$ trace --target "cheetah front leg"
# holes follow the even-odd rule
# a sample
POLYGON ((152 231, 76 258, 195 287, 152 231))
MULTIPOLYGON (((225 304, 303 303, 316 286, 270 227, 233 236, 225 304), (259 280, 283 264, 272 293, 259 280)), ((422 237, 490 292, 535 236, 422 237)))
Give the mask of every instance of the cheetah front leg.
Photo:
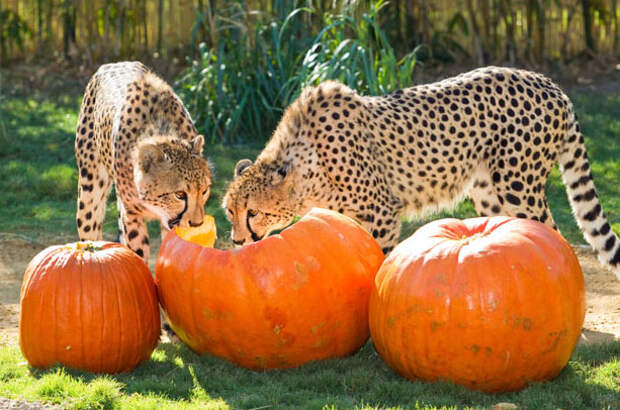
POLYGON ((89 163, 82 155, 78 154, 78 163, 82 164, 79 171, 76 221, 79 240, 83 241, 88 240, 102 240, 102 230, 106 206, 106 202, 111 186, 110 179, 104 166, 99 164, 89 163))
POLYGON ((380 227, 373 228, 373 237, 375 231, 378 230, 379 232, 379 236, 375 237, 385 255, 389 254, 398 243, 398 240, 400 236, 402 225, 399 217, 396 214, 380 227), (384 232, 385 236, 381 236, 384 232))
POLYGON ((120 200, 118 201, 119 213, 119 228, 121 232, 121 243, 132 250, 147 262, 148 262, 150 250, 148 231, 146 223, 143 217, 125 209, 120 200))
POLYGON ((389 210, 386 210, 375 213, 365 212, 358 212, 351 215, 359 221, 362 225, 376 240, 381 247, 384 254, 391 252, 398 242, 401 232, 402 224, 397 211, 389 210))

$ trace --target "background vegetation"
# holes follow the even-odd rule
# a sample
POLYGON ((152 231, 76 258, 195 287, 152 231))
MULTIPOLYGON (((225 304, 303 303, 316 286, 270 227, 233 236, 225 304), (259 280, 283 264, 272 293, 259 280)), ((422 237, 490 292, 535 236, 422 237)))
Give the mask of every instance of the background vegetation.
MULTIPOLYGON (((618 57, 618 21, 620 13, 615 0, 465 0, 351 1, 323 0, 226 0, 93 0, 1 0, 0 44, 7 69, 0 70, 0 184, 5 195, 0 196, 0 221, 8 232, 24 232, 38 238, 43 232, 74 235, 74 218, 76 174, 73 152, 73 134, 83 86, 97 64, 125 58, 142 58, 163 69, 165 78, 174 85, 200 129, 209 139, 207 154, 214 167, 216 186, 206 211, 215 214, 222 237, 227 237, 228 223, 219 206, 222 192, 232 174, 233 164, 242 157, 254 158, 277 124, 284 109, 304 86, 334 77, 363 93, 378 94, 413 84, 415 70, 422 61, 427 68, 451 60, 458 68, 466 64, 489 63, 548 64, 604 60, 618 57), (177 55, 185 56, 175 74, 169 73, 177 55)), ((615 231, 620 227, 620 193, 616 181, 620 168, 617 137, 620 133, 620 97, 617 89, 603 93, 581 92, 572 94, 587 138, 588 150, 603 206, 615 231)), ((572 216, 557 170, 553 171, 548 187, 553 216, 570 242, 584 242, 572 216)), ((112 238, 116 229, 114 201, 112 197, 105 226, 112 238)), ((475 215, 470 202, 461 203, 453 215, 464 217, 475 215)), ((407 236, 421 221, 408 222, 402 235, 407 236)))
POLYGON ((587 59, 615 61, 620 55, 619 0, 228 0, 0 0, 0 64, 9 65, 20 61, 35 62, 52 60, 61 65, 95 67, 100 63, 125 59, 139 59, 157 66, 170 65, 187 67, 175 84, 200 129, 212 142, 231 143, 266 140, 284 110, 304 86, 334 77, 365 93, 378 94, 413 84, 416 63, 423 62, 429 65, 456 63, 466 65, 504 64, 550 68, 567 64, 580 64, 587 59))
MULTIPOLYGON (((305 7, 314 11, 295 22, 296 34, 312 37, 318 34, 330 14, 349 12, 357 18, 373 4, 374 0, 52 0, 1 0, 0 28, 1 59, 4 63, 29 56, 54 54, 75 60, 95 62, 138 56, 142 53, 158 52, 166 56, 177 53, 183 56, 204 41, 208 48, 215 49, 235 31, 243 36, 237 39, 253 43, 256 26, 269 25, 270 20, 282 20, 295 8, 305 7)), ((398 44, 397 51, 403 55, 420 44, 431 45, 436 59, 453 59, 466 55, 474 57, 479 65, 501 60, 513 63, 520 61, 568 60, 584 52, 595 54, 618 53, 620 45, 618 22, 620 15, 618 0, 392 0, 380 20, 390 41, 398 44)))

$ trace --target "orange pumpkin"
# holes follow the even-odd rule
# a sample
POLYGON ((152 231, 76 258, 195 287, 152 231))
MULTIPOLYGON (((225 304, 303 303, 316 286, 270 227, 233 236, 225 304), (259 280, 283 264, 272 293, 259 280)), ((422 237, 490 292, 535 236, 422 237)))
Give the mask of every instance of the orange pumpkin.
POLYGON ((128 371, 150 357, 158 342, 160 331, 159 309, 155 286, 150 271, 144 261, 129 249, 119 244, 106 242, 79 242, 65 245, 49 247, 34 257, 27 267, 21 290, 20 305, 19 340, 22 352, 31 366, 44 368, 60 363, 68 367, 95 372, 114 373, 128 371))
POLYGON ((160 300, 173 330, 194 351, 201 354, 207 352, 248 368, 259 369, 295 367, 312 360, 346 356, 358 350, 368 338, 368 300, 374 277, 384 258, 379 245, 362 227, 351 219, 332 211, 314 209, 297 223, 281 233, 237 249, 224 251, 201 246, 180 238, 175 230, 166 236, 157 259, 155 274, 160 300))
POLYGON ((529 382, 549 380, 555 377, 568 362, 579 337, 585 314, 585 293, 583 276, 577 259, 572 249, 559 233, 540 222, 504 217, 464 219, 445 219, 429 223, 395 248, 378 271, 371 297, 369 315, 372 340, 381 357, 398 373, 412 380, 449 380, 467 387, 488 392, 514 391, 522 388, 529 382))

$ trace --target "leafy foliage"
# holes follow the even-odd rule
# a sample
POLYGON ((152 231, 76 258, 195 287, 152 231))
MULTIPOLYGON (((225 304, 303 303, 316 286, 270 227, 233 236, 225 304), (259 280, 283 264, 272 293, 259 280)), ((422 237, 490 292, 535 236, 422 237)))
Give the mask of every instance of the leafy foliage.
POLYGON ((284 3, 275 17, 265 15, 250 15, 238 2, 221 12, 223 17, 215 21, 219 35, 216 49, 209 48, 206 43, 200 43, 198 59, 190 60, 190 67, 185 71, 176 85, 179 93, 188 106, 198 127, 212 142, 233 143, 264 140, 275 127, 283 111, 297 96, 303 87, 329 79, 337 79, 361 92, 381 94, 411 85, 418 47, 398 60, 395 51, 379 24, 379 13, 387 4, 381 0, 374 4, 357 19, 350 7, 337 14, 319 13, 307 8, 293 8, 284 3), (307 21, 320 20, 325 28, 312 38, 307 21), (256 19, 251 26, 248 21, 251 17, 256 19))
POLYGON ((23 52, 25 39, 29 37, 33 34, 24 19, 19 15, 10 9, 0 10, 0 50, 1 48, 0 56, 5 56, 7 53, 7 46, 9 52, 13 52, 13 48, 16 47, 23 52))
POLYGON ((305 55, 298 77, 302 86, 316 84, 329 79, 337 79, 360 92, 375 95, 383 94, 411 85, 418 50, 423 47, 417 47, 400 59, 396 58, 396 53, 379 23, 379 13, 386 5, 386 1, 380 0, 370 6, 369 12, 364 12, 359 19, 353 15, 350 8, 345 8, 342 14, 324 16, 326 26, 315 39, 311 47, 305 55))

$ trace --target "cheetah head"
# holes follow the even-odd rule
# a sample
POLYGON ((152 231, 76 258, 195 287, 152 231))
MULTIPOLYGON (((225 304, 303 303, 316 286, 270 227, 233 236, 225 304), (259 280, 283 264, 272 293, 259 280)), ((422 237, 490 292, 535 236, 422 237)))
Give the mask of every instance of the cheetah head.
POLYGON ((286 161, 274 160, 265 162, 259 161, 254 164, 249 160, 245 159, 238 162, 235 168, 234 179, 229 186, 223 200, 223 206, 232 225, 231 238, 236 245, 260 240, 275 230, 281 229, 291 224, 301 208, 303 199, 299 189, 299 178, 298 173, 292 163, 286 161))
POLYGON ((211 176, 207 161, 202 155, 204 140, 203 135, 199 135, 189 142, 179 138, 164 136, 157 136, 142 140, 134 151, 134 180, 141 204, 157 218, 161 221, 162 227, 170 229, 176 226, 184 227, 202 225, 204 217, 204 206, 210 194, 211 176))

